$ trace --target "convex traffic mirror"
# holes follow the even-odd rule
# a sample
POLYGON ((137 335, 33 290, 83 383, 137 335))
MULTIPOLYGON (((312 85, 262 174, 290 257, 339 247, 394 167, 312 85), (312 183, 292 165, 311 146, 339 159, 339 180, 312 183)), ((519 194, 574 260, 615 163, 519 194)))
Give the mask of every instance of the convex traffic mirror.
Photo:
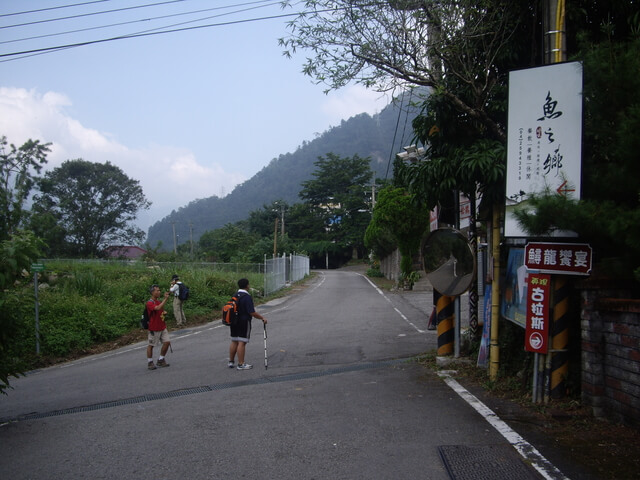
POLYGON ((452 296, 457 296, 468 290, 474 280, 475 263, 472 251, 463 234, 457 230, 451 229, 439 229, 434 231, 427 237, 422 246, 423 266, 427 277, 434 289, 443 295, 452 296))

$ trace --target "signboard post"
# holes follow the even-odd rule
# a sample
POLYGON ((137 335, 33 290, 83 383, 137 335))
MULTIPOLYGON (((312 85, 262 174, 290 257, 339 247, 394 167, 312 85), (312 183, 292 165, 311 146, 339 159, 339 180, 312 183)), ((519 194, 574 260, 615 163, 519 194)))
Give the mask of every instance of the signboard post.
POLYGON ((44 264, 35 264, 31 264, 31 270, 34 274, 35 303, 35 325, 36 347, 36 352, 39 356, 40 352, 40 347, 39 324, 39 311, 38 288, 38 272, 41 272, 45 270, 44 264))

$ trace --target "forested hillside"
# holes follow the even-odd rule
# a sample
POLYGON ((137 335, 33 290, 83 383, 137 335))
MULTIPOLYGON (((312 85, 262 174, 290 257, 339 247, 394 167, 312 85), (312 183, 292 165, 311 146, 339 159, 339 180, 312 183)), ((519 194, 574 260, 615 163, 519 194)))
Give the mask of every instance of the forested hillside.
POLYGON ((417 107, 407 107, 408 101, 401 102, 397 100, 378 114, 371 116, 365 113, 353 117, 330 129, 312 141, 306 141, 293 153, 287 153, 271 160, 269 164, 251 178, 238 186, 228 195, 222 198, 214 196, 194 201, 170 214, 150 227, 147 239, 148 244, 155 248, 161 241, 163 250, 173 249, 173 223, 175 228, 178 245, 187 242, 192 234, 194 243, 205 232, 248 217, 248 213, 276 200, 283 200, 291 204, 300 202, 298 195, 303 181, 310 179, 317 158, 331 152, 343 156, 357 155, 371 158, 371 168, 379 178, 385 178, 390 158, 411 140, 411 122, 418 112, 417 107))

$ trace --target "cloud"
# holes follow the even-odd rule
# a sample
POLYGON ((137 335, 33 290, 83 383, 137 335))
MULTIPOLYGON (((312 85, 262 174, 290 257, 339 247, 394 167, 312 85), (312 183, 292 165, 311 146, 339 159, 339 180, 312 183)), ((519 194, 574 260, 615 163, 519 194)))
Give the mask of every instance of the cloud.
POLYGON ((361 85, 350 85, 337 91, 331 92, 322 106, 323 113, 328 116, 332 123, 338 124, 343 120, 365 112, 371 115, 379 112, 389 103, 389 99, 386 94, 367 89, 361 85))
POLYGON ((67 160, 81 158, 85 160, 103 163, 108 161, 119 167, 131 178, 139 181, 148 200, 152 202, 151 210, 139 212, 138 225, 146 231, 151 224, 193 200, 214 195, 222 196, 233 189, 228 185, 235 185, 246 180, 241 174, 234 172, 228 173, 218 164, 203 165, 189 149, 166 145, 155 145, 133 149, 119 143, 108 134, 88 127, 68 115, 65 109, 73 105, 71 99, 64 94, 53 92, 42 94, 35 90, 0 87, 0 135, 6 136, 9 143, 19 146, 29 139, 39 140, 44 143, 52 143, 46 169, 51 170, 67 160))

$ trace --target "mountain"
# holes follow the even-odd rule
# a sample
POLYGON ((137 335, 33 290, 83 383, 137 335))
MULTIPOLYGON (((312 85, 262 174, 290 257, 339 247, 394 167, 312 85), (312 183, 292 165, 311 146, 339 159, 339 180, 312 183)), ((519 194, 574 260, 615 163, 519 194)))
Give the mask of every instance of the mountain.
POLYGON ((192 238, 195 243, 204 232, 247 218, 251 211, 258 210, 276 200, 283 200, 290 204, 301 202, 298 195, 301 188, 301 183, 312 178, 312 173, 315 169, 314 162, 321 156, 333 153, 343 157, 358 155, 363 158, 370 157, 372 169, 378 178, 391 177, 393 159, 412 138, 411 122, 420 110, 416 106, 407 107, 408 102, 399 97, 380 112, 372 116, 366 113, 359 114, 330 129, 312 141, 304 141, 294 153, 281 154, 250 179, 239 185, 228 195, 222 198, 216 196, 195 200, 171 213, 150 227, 146 242, 155 247, 160 241, 166 250, 173 247, 174 225, 178 245, 187 242, 192 238))

